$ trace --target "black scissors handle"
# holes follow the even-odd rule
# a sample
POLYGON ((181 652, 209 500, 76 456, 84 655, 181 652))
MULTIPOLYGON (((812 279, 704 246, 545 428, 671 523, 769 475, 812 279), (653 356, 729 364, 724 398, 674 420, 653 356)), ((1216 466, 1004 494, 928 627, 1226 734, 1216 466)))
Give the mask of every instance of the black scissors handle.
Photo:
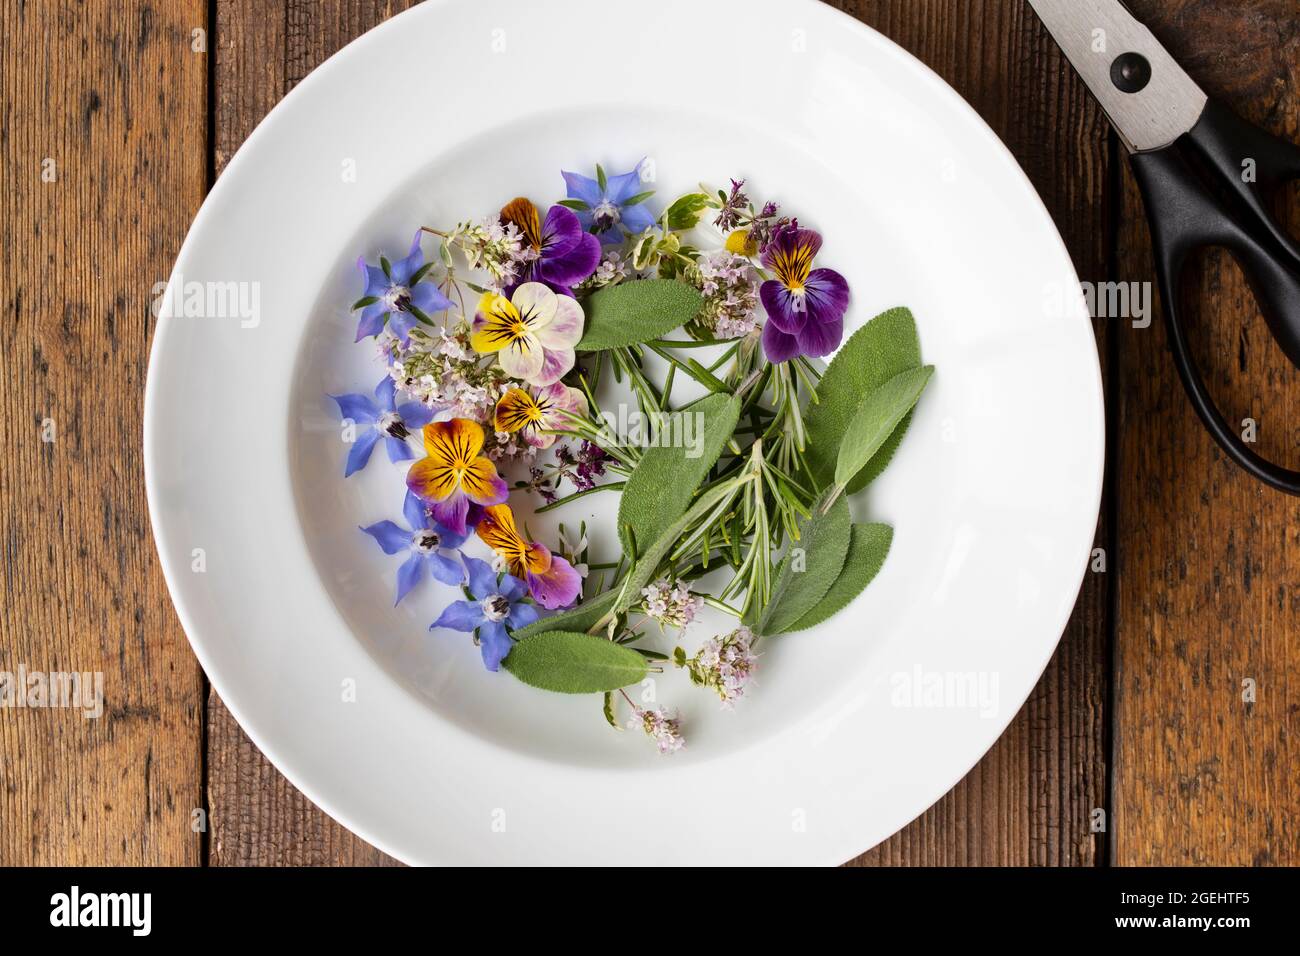
POLYGON ((1252 125, 1212 99, 1194 128, 1164 150, 1132 154, 1132 162, 1145 202, 1152 233, 1156 265, 1170 345, 1181 380, 1198 415, 1222 449, 1246 471, 1272 487, 1300 496, 1300 472, 1270 462, 1248 447, 1237 429, 1228 425, 1207 390, 1187 343, 1179 294, 1181 275, 1191 253, 1206 247, 1227 247, 1245 273, 1271 332, 1291 362, 1300 368, 1300 246, 1279 224, 1269 209, 1273 191, 1288 181, 1300 178, 1300 149, 1252 125))

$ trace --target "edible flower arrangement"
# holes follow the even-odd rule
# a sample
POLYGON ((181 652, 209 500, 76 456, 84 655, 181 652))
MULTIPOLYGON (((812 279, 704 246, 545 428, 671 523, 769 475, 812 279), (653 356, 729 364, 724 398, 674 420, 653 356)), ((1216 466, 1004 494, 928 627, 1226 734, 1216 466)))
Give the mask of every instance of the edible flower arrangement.
POLYGON ((730 707, 751 689, 762 641, 815 627, 848 605, 880 571, 893 537, 888 525, 852 522, 848 502, 888 465, 933 370, 922 364, 915 324, 907 309, 886 311, 843 340, 851 290, 843 275, 822 263, 822 237, 770 201, 753 203, 742 180, 716 192, 703 187, 658 205, 645 162, 622 175, 562 173, 566 196, 546 207, 519 196, 483 219, 419 228, 403 256, 360 260, 361 296, 353 306, 356 341, 373 340, 386 371, 374 391, 332 396, 344 423, 344 477, 369 466, 378 445, 407 478, 399 516, 360 529, 395 562, 397 603, 431 580, 455 590, 430 627, 438 639, 467 634, 490 672, 503 670, 537 689, 570 694, 601 694, 608 723, 642 729, 665 754, 684 745, 677 714, 639 704, 624 690, 652 674, 674 670, 730 707), (515 509, 537 513, 569 507, 584 496, 619 494, 617 553, 592 556, 585 523, 560 529, 556 541, 536 540, 515 509), (687 650, 656 651, 656 638, 698 627, 706 605, 733 621, 687 650), (630 399, 610 404, 611 378, 630 399))

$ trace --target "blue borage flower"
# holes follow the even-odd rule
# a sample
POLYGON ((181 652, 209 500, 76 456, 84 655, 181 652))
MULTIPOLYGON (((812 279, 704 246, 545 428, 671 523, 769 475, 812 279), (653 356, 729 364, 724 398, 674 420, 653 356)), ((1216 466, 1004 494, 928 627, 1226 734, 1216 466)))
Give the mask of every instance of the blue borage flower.
POLYGON ((369 265, 362 258, 357 261, 365 283, 362 297, 353 307, 362 309, 355 341, 378 334, 387 322, 389 330, 406 346, 411 329, 434 313, 450 309, 453 304, 432 282, 424 281, 431 264, 426 264, 420 247, 421 231, 416 231, 408 256, 392 263, 381 257, 379 265, 369 265))
POLYGON ((597 236, 603 244, 620 243, 624 240, 623 228, 633 235, 639 234, 654 225, 654 218, 642 203, 652 194, 641 190, 641 162, 629 173, 606 178, 598 165, 596 179, 565 171, 561 173, 566 183, 569 202, 573 203, 583 227, 597 236))
POLYGON ((490 671, 497 671, 501 662, 510 651, 513 643, 508 630, 517 630, 538 620, 539 614, 534 606, 525 602, 528 592, 527 584, 510 574, 497 574, 486 561, 466 556, 464 562, 468 575, 468 591, 472 600, 457 601, 448 606, 431 626, 431 630, 441 627, 463 632, 476 632, 484 665, 490 671))
POLYGON ((404 502, 403 513, 408 527, 404 528, 392 521, 386 520, 360 529, 372 536, 386 554, 408 553, 410 557, 398 568, 395 604, 399 603, 425 576, 426 570, 435 579, 447 585, 458 586, 463 584, 465 576, 460 549, 466 539, 467 534, 459 534, 437 522, 421 500, 408 491, 404 502))
POLYGON ((363 394, 351 394, 331 396, 338 406, 342 419, 364 427, 356 437, 347 459, 345 477, 350 476, 368 463, 375 444, 380 438, 384 439, 390 460, 394 463, 412 459, 416 456, 407 443, 408 436, 422 428, 432 420, 434 412, 422 403, 410 402, 396 405, 396 385, 390 377, 385 377, 374 390, 375 400, 363 394))

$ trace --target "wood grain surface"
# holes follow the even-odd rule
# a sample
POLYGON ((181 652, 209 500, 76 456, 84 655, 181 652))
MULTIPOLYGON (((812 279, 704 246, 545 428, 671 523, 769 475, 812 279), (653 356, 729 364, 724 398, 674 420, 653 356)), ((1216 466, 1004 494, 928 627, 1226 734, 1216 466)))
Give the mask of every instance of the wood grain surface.
MULTIPOLYGON (((260 755, 204 682, 170 609, 149 538, 140 471, 139 422, 152 282, 164 277, 205 188, 269 109, 333 51, 409 4, 368 0, 192 0, 87 13, 81 5, 4 3, 0 39, 4 155, 18 188, 4 192, 4 447, 13 465, 0 474, 6 564, 0 668, 105 670, 109 711, 97 722, 70 712, 0 711, 0 862, 143 862, 226 865, 384 864, 393 862, 318 811, 260 755), (210 810, 210 830, 196 835, 190 825, 193 808, 210 810), (40 181, 45 156, 58 160, 58 185, 40 181), (207 29, 208 54, 191 52, 192 29, 207 29), (57 442, 41 443, 42 420, 58 422, 57 442)), ((853 865, 1084 865, 1164 863, 1300 864, 1296 698, 1287 680, 1296 663, 1298 502, 1254 484, 1218 455, 1183 398, 1160 328, 1097 320, 1112 430, 1107 495, 1096 546, 1106 549, 1106 572, 1088 575, 1060 649, 1020 715, 980 764, 932 809, 853 865), (1255 702, 1242 701, 1243 679, 1254 681, 1255 702)), ((1153 280, 1141 203, 1108 124, 1024 0, 838 0, 832 4, 892 37, 955 86, 1005 141, 1044 198, 1085 282, 1153 280)), ((1129 0, 1199 81, 1252 119, 1296 140, 1300 13, 1294 0, 1129 0)), ((1197 301, 1195 342, 1229 418, 1258 420, 1260 449, 1296 465, 1298 377, 1272 342, 1232 261, 1211 255, 1187 293, 1197 301)), ((1294 192, 1285 213, 1300 223, 1294 192)))
POLYGON ((147 4, 6 3, 0 4, 0 78, 4 269, 0 271, 4 373, 0 380, 4 466, 0 470, 0 523, 4 552, 3 604, 0 608, 0 671, 103 673, 104 714, 93 720, 70 708, 0 710, 0 864, 192 864, 200 861, 201 837, 192 826, 192 812, 201 805, 201 672, 178 625, 156 560, 145 503, 140 426, 155 282, 163 282, 205 191, 206 56, 191 50, 191 30, 206 23, 202 0, 147 4))
MULTIPOLYGON (((1113 861, 1117 864, 1300 864, 1300 747, 1296 739, 1300 701, 1300 550, 1300 501, 1252 481, 1220 453, 1195 416, 1173 371, 1160 321, 1145 329, 1121 328, 1120 336, 1118 458, 1118 525, 1122 532, 1116 624, 1113 861), (1244 700, 1244 681, 1254 682, 1254 703, 1244 700)), ((1208 92, 1276 134, 1300 141, 1300 5, 1293 0, 1261 0, 1229 5, 1189 0, 1131 0, 1133 7, 1208 92)), ((1199 365, 1229 423, 1255 419, 1260 453, 1300 468, 1300 375, 1275 345, 1232 258, 1216 251, 1197 262, 1183 292, 1199 365)), ((1141 199, 1126 166, 1120 196, 1119 277, 1127 281, 1155 280, 1141 199)), ((1280 205, 1296 235, 1300 209, 1294 187, 1280 205)))

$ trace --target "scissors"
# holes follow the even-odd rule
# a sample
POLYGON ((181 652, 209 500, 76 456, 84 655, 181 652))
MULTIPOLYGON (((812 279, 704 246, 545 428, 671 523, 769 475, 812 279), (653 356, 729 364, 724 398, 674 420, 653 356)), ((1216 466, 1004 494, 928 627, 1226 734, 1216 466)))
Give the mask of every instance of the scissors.
POLYGON ((1203 423, 1228 456, 1259 481, 1294 495, 1300 495, 1300 473, 1274 464, 1252 451, 1216 408, 1190 352, 1179 302, 1180 279, 1190 254, 1201 248, 1226 247, 1246 274, 1271 333, 1292 363, 1300 367, 1300 247, 1271 213, 1272 196, 1283 184, 1300 177, 1300 149, 1241 119, 1231 110, 1207 96, 1120 0, 1028 0, 1104 110, 1127 150, 1145 203, 1171 351, 1186 392, 1203 423))

